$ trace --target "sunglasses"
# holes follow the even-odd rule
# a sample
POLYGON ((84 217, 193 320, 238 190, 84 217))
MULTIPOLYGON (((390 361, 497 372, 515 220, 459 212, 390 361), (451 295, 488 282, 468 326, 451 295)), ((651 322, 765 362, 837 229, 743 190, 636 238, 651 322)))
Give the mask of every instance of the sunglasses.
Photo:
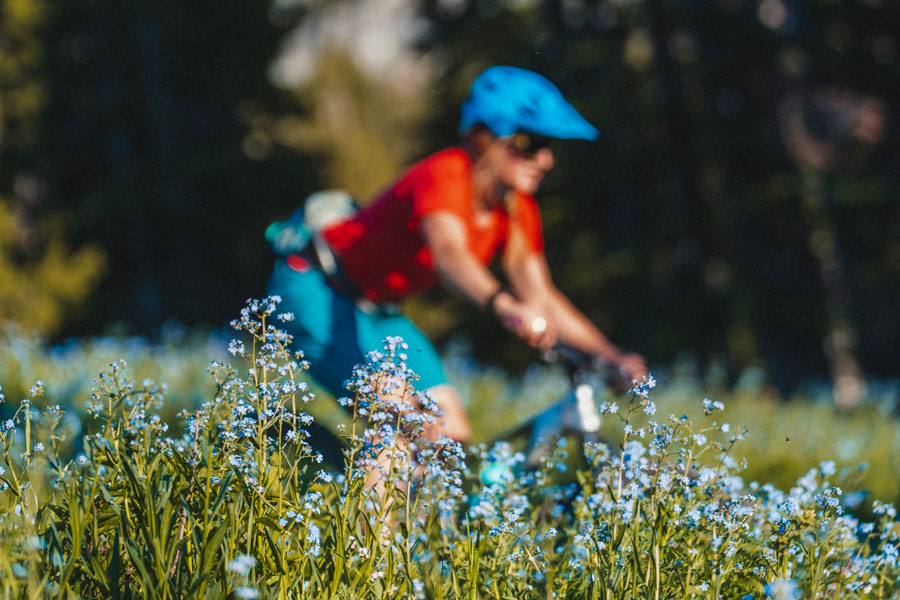
POLYGON ((517 132, 508 138, 508 145, 517 155, 523 158, 532 158, 541 150, 549 147, 552 141, 550 137, 524 132, 517 132))

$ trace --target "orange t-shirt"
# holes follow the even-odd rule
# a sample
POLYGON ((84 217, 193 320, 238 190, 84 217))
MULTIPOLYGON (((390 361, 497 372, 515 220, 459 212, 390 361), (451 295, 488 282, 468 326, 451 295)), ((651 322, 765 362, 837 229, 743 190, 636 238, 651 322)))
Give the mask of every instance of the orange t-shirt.
MULTIPOLYGON (((397 181, 370 204, 355 215, 323 230, 323 236, 338 258, 345 277, 368 299, 374 302, 398 302, 411 295, 431 287, 438 282, 431 254, 420 233, 422 217, 439 212, 448 212, 460 218, 466 226, 468 247, 474 256, 485 265, 489 264, 499 249, 506 243, 510 227, 510 217, 502 206, 495 207, 485 226, 476 225, 471 187, 470 158, 462 148, 449 148, 425 158, 406 171, 397 181)), ((543 252, 543 240, 539 210, 533 196, 516 193, 514 214, 529 250, 533 252, 543 252)))

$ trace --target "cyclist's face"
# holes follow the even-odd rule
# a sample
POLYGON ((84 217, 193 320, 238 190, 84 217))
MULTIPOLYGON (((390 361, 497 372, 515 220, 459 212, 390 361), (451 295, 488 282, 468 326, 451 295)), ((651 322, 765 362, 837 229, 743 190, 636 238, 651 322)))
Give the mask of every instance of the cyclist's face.
POLYGON ((535 194, 544 176, 554 165, 554 156, 549 146, 549 139, 522 133, 505 138, 496 138, 495 143, 500 147, 498 152, 500 156, 498 172, 501 181, 506 187, 529 194, 535 194))

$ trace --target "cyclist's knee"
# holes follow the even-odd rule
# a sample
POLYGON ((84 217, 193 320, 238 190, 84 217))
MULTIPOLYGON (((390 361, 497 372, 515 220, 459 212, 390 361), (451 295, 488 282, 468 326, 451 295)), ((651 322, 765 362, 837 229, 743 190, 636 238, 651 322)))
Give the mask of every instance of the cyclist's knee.
MULTIPOLYGON (((425 437, 435 440, 443 436, 458 442, 465 442, 471 437, 472 431, 459 394, 456 389, 447 384, 430 387, 427 391, 437 405, 440 412, 435 418, 434 423, 426 426, 425 437)), ((389 403, 394 405, 402 412, 409 410, 421 410, 403 381, 390 379, 383 383, 380 392, 381 398, 389 403)))
POLYGON ((438 385, 427 390, 435 401, 442 412, 436 419, 435 424, 430 428, 429 437, 437 438, 442 435, 458 442, 465 442, 471 437, 472 431, 459 394, 456 389, 449 385, 438 385))

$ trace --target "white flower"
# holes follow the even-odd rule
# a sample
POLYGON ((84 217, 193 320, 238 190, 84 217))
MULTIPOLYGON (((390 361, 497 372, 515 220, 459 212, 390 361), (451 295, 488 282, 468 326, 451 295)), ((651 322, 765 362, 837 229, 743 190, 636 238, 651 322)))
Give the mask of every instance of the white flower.
POLYGON ((796 581, 792 579, 782 579, 773 581, 765 586, 765 593, 774 600, 795 600, 799 598, 801 593, 796 581))
POLYGON ((256 566, 256 561, 252 556, 244 554, 237 557, 232 561, 227 564, 226 568, 230 571, 242 576, 245 576, 249 574, 252 568, 256 566))

